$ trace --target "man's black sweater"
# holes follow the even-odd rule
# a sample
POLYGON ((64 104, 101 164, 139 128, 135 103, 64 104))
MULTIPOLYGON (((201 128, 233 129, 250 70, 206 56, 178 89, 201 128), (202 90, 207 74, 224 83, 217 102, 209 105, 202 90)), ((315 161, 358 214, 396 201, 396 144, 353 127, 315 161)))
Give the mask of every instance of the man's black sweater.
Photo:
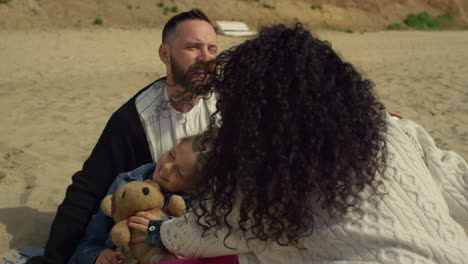
POLYGON ((45 249, 45 256, 31 258, 27 264, 46 263, 50 264, 55 263, 65 264, 72 255, 90 220, 97 210, 110 185, 119 173, 129 171, 152 161, 146 135, 136 109, 135 100, 140 93, 149 88, 151 84, 139 92, 123 105, 111 116, 90 156, 85 162, 82 169, 74 174, 72 178, 72 183, 67 189, 64 200, 58 208, 56 216, 52 224, 48 240, 45 249))

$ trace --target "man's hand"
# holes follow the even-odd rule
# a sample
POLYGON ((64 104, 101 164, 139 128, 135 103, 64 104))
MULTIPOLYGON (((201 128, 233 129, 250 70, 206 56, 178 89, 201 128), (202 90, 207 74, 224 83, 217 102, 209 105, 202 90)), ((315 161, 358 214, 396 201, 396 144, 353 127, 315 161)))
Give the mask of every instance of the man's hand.
POLYGON ((139 237, 137 237, 133 238, 130 242, 132 244, 145 242, 148 225, 150 220, 160 220, 160 218, 148 212, 142 211, 138 212, 137 212, 135 216, 129 217, 127 223, 128 227, 142 232, 146 235, 139 237))
POLYGON ((95 262, 95 264, 117 264, 122 263, 123 260, 125 260, 125 256, 120 252, 118 252, 108 249, 106 249, 100 253, 95 262))

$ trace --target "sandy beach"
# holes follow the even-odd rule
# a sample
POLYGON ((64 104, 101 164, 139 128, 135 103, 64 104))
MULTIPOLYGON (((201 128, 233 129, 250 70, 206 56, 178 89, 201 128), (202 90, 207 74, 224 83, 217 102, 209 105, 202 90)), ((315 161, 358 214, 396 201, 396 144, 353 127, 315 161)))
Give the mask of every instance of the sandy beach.
MULTIPOLYGON (((14 1, 0 5, 0 191, 0 256, 11 254, 14 249, 43 246, 47 239, 50 225, 71 181, 71 175, 78 170, 90 153, 110 115, 135 93, 152 81, 163 76, 165 70, 156 53, 161 39, 162 23, 167 17, 150 20, 152 9, 160 10, 153 6, 137 8, 143 12, 148 8, 147 17, 127 14, 138 10, 119 0, 121 8, 109 9, 110 1, 84 1, 91 7, 79 9, 60 6, 59 1, 14 1), (115 27, 94 27, 83 23, 96 16, 99 10, 109 10, 104 15, 105 21, 115 22, 115 27), (68 10, 81 13, 71 27, 66 19, 68 10), (136 21, 133 25, 121 26, 129 21, 136 21)), ((365 12, 356 8, 365 0, 356 0, 347 6, 324 5, 324 11, 304 22, 320 37, 329 41, 338 52, 375 83, 377 95, 389 111, 395 111, 425 127, 441 148, 454 150, 468 160, 468 36, 467 31, 382 31, 389 20, 401 18, 406 7, 416 10, 440 11, 436 1, 403 0, 394 5, 389 1, 378 2, 382 6, 372 7, 365 12), (376 10, 382 12, 373 21, 368 15, 376 10), (344 33, 341 29, 349 27, 356 31, 352 34, 344 33), (380 15, 388 10, 394 10, 385 17, 380 15), (363 32, 364 28, 373 32, 363 32), (323 30, 332 27, 336 30, 323 30)), ((301 1, 287 8, 285 0, 270 1, 279 8, 273 10, 253 9, 258 3, 246 0, 230 1, 225 7, 213 0, 208 0, 204 7, 215 20, 234 7, 241 13, 227 18, 237 18, 255 26, 264 22, 292 21, 298 18, 302 20, 309 18, 310 14, 301 14, 300 10, 310 6, 311 1, 301 1)), ((247 39, 218 36, 220 51, 247 39)), ((180 8, 184 9, 195 1, 179 0, 180 8)), ((453 9, 466 18, 467 3, 464 8, 453 9)), ((444 0, 448 3, 460 3, 456 1, 444 0)))

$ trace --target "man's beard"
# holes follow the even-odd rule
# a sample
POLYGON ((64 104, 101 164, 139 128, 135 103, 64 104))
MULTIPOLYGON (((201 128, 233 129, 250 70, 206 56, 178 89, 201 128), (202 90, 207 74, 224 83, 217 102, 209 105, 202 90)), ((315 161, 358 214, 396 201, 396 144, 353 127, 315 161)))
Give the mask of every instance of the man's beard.
POLYGON ((205 77, 208 72, 209 67, 210 63, 208 62, 199 62, 192 64, 185 72, 181 65, 171 56, 171 67, 172 77, 175 85, 179 85, 186 90, 190 90, 198 84, 203 84, 206 77, 202 79, 196 78, 195 74, 206 74, 205 77))

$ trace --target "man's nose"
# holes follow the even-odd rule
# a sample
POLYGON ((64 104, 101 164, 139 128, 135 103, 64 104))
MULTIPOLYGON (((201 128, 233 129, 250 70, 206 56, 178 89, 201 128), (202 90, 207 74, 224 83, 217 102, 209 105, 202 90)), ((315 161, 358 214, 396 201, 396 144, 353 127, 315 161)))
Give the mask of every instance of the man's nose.
POLYGON ((206 48, 202 49, 201 49, 198 59, 199 62, 207 62, 213 59, 215 57, 213 56, 209 53, 208 49, 204 49, 206 48))

